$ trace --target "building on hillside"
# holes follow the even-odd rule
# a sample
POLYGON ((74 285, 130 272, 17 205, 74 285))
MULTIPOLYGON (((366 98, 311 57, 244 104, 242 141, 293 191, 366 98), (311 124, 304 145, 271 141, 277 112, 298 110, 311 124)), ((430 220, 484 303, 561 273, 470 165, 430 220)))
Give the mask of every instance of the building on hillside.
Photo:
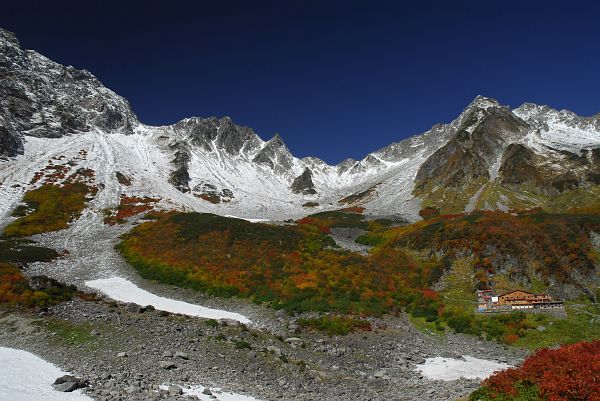
POLYGON ((522 290, 515 290, 496 296, 492 290, 477 290, 477 302, 478 304, 477 311, 482 312, 496 312, 518 310, 528 310, 533 309, 537 310, 544 309, 551 309, 562 308, 563 302, 554 300, 547 294, 538 294, 522 290))

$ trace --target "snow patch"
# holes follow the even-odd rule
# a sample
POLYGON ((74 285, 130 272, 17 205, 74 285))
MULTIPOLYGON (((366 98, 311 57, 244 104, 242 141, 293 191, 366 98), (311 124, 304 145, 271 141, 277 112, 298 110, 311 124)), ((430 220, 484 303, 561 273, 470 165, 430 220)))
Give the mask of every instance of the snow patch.
POLYGON ((53 389, 52 384, 57 378, 67 374, 56 366, 28 352, 10 348, 0 347, 0 400, 21 401, 41 400, 48 401, 93 401, 90 397, 82 394, 80 390, 68 393, 59 392, 53 389))
POLYGON ((138 287, 133 283, 121 277, 111 277, 111 278, 86 281, 85 285, 89 287, 100 291, 109 297, 118 301, 135 303, 143 306, 150 305, 159 310, 170 312, 211 319, 224 319, 235 320, 245 324, 252 323, 248 318, 240 314, 217 309, 206 308, 202 306, 155 295, 138 287))
POLYGON ((436 380, 450 381, 457 380, 461 378, 472 379, 485 379, 497 371, 506 369, 511 367, 510 365, 494 361, 480 359, 468 356, 463 356, 463 359, 444 358, 444 357, 427 358, 423 364, 417 366, 416 370, 422 373, 423 376, 429 379, 436 380))
POLYGON ((271 221, 270 219, 254 218, 248 218, 240 217, 232 215, 225 215, 224 217, 239 219, 254 223, 261 222, 266 222, 271 221))
MULTIPOLYGON (((182 387, 183 393, 188 396, 193 396, 197 397, 200 401, 212 401, 216 400, 221 401, 260 401, 253 397, 230 392, 223 391, 219 388, 211 388, 210 390, 213 395, 202 394, 206 387, 197 385, 187 388, 182 387)), ((168 390, 169 386, 167 385, 162 385, 158 387, 162 390, 168 390)))

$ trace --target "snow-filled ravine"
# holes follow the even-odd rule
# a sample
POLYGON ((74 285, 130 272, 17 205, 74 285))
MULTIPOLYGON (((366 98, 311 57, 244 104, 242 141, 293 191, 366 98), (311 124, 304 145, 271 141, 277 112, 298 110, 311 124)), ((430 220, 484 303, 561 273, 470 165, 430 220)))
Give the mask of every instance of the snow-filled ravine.
POLYGON ((57 378, 62 376, 67 373, 50 363, 28 352, 10 348, 0 347, 0 401, 31 401, 35 400, 54 401, 93 401, 90 397, 82 394, 80 390, 69 393, 60 392, 53 389, 52 384, 57 378))
POLYGON ((422 364, 417 366, 416 370, 420 372, 425 377, 429 379, 448 381, 457 380, 461 378, 472 379, 485 379, 497 371, 503 370, 511 367, 510 365, 494 361, 486 360, 464 355, 462 359, 447 358, 441 357, 429 358, 422 364))
POLYGON ((235 320, 245 324, 251 323, 251 320, 241 314, 218 309, 213 309, 194 304, 159 296, 142 289, 130 281, 120 277, 111 277, 111 278, 86 281, 85 285, 91 288, 98 290, 114 300, 133 303, 144 306, 150 305, 159 310, 192 316, 213 319, 224 319, 235 320))
MULTIPOLYGON (((200 385, 194 385, 196 386, 185 387, 181 387, 184 394, 188 396, 193 396, 197 397, 200 401, 216 401, 214 400, 223 401, 261 401, 251 396, 248 396, 231 392, 223 391, 219 388, 211 388, 210 391, 213 395, 203 394, 205 387, 200 385)), ((169 386, 167 385, 162 385, 159 387, 163 390, 168 390, 169 386)))

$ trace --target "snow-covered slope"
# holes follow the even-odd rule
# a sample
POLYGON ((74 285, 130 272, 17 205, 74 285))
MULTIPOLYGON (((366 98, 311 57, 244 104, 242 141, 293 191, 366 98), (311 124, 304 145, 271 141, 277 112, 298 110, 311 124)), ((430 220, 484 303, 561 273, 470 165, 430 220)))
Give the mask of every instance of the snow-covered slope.
MULTIPOLYGON (((266 142, 250 128, 237 125, 228 118, 189 118, 169 126, 156 127, 145 125, 138 120, 126 100, 106 88, 89 72, 60 65, 33 51, 23 50, 14 35, 0 29, 0 158, 0 222, 6 219, 25 191, 38 184, 31 184, 35 174, 46 167, 49 159, 73 160, 83 151, 87 156, 78 161, 77 167, 94 169, 101 190, 91 204, 97 210, 117 206, 121 194, 157 197, 163 207, 212 212, 224 215, 282 220, 302 216, 312 212, 359 204, 366 207, 367 213, 378 215, 398 214, 414 220, 428 195, 415 191, 415 178, 425 177, 433 183, 430 191, 447 182, 446 177, 456 177, 454 169, 464 169, 469 164, 461 161, 449 166, 445 164, 448 155, 458 149, 472 148, 470 163, 494 180, 499 176, 505 150, 511 143, 518 143, 538 153, 550 153, 563 150, 577 153, 600 145, 600 123, 598 118, 581 118, 569 112, 558 112, 547 107, 526 104, 513 111, 492 99, 478 97, 452 123, 436 125, 427 131, 369 154, 360 161, 349 159, 333 167, 316 158, 296 158, 278 134, 266 142), (117 178, 117 172, 131 178, 131 185, 123 185, 117 178)), ((473 175, 463 174, 459 179, 470 180, 473 175)))

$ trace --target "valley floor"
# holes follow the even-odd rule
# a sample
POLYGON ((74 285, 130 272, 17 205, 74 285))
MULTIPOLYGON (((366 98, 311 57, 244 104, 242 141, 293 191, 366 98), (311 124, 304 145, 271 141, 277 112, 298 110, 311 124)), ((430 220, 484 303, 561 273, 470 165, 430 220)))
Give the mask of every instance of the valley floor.
POLYGON ((0 345, 29 351, 65 369, 91 381, 92 385, 87 394, 97 400, 128 400, 177 399, 174 393, 158 392, 160 385, 171 384, 183 387, 200 385, 253 396, 262 400, 339 400, 346 399, 369 400, 454 400, 471 392, 478 384, 478 379, 445 381, 428 379, 415 369, 427 359, 440 356, 459 358, 463 355, 515 364, 524 356, 522 352, 495 344, 482 342, 467 336, 448 335, 444 337, 426 334, 415 329, 405 317, 377 320, 375 332, 356 333, 343 337, 329 337, 314 333, 298 333, 285 327, 294 328, 293 318, 283 315, 273 314, 268 318, 275 323, 270 330, 259 330, 234 323, 213 325, 202 319, 151 311, 141 313, 125 304, 76 300, 52 308, 50 316, 43 317, 6 311, 0 316, 0 345), (164 363, 173 363, 172 368, 166 369, 164 363), (284 341, 291 337, 301 337, 297 340, 284 341))

